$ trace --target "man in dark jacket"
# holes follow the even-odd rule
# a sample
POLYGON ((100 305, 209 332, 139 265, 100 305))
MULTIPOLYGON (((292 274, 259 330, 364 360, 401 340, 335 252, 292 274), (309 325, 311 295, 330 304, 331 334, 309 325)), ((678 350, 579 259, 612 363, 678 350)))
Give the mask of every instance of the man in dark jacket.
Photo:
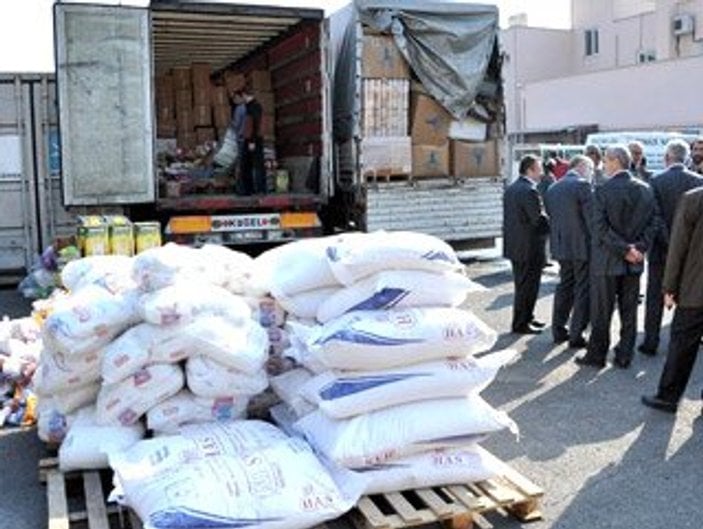
POLYGON ((621 323, 620 340, 615 349, 614 365, 621 368, 629 368, 635 345, 640 275, 643 271, 644 255, 651 245, 656 227, 654 195, 649 185, 636 178, 627 170, 631 161, 627 147, 617 145, 606 149, 605 168, 609 178, 607 182, 595 188, 591 264, 590 312, 592 329, 586 355, 576 359, 577 364, 604 368, 607 353, 610 345, 610 330, 612 315, 616 301, 621 323))
POLYGON ((545 204, 550 223, 550 246, 552 257, 558 261, 560 266, 560 282, 555 291, 552 318, 552 330, 554 342, 559 343, 569 340, 569 345, 577 349, 587 346, 583 334, 589 322, 589 261, 591 238, 590 234, 592 193, 590 180, 594 164, 587 156, 577 155, 571 159, 569 170, 563 178, 554 184, 547 190, 545 204), (571 314, 571 320, 568 331, 566 325, 571 314))
POLYGON ((647 406, 669 412, 676 412, 678 405, 687 385, 703 336, 703 188, 697 188, 683 195, 678 207, 672 229, 663 283, 665 305, 669 308, 676 306, 672 323, 668 355, 660 380, 657 393, 652 396, 642 396, 642 402, 647 406))
POLYGON ((645 335, 643 343, 638 348, 641 353, 652 356, 656 354, 659 343, 663 306, 662 282, 669 241, 669 237, 677 204, 681 196, 686 192, 694 188, 703 186, 703 178, 696 174, 686 169, 684 164, 689 157, 690 149, 687 143, 682 140, 672 140, 667 145, 665 153, 665 162, 667 169, 650 180, 657 204, 660 220, 657 232, 651 248, 648 254, 648 281, 646 299, 645 326, 644 324, 645 335))
POLYGON ((538 294, 542 268, 546 262, 545 247, 549 224, 536 184, 540 181, 542 170, 541 161, 533 155, 526 155, 520 162, 520 175, 506 190, 504 198, 504 256, 511 260, 515 289, 512 326, 512 332, 523 334, 537 334, 545 324, 534 319, 534 309, 538 294))

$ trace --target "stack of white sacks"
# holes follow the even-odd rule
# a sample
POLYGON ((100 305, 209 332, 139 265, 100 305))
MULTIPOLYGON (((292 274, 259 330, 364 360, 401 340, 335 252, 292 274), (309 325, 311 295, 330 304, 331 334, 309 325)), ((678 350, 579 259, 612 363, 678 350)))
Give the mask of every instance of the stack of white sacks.
POLYGON ((370 478, 366 494, 442 484, 469 482, 488 478, 495 472, 475 443, 490 433, 506 428, 516 432, 516 425, 503 413, 492 408, 477 394, 492 381, 500 367, 514 359, 515 351, 502 351, 474 358, 494 345, 497 334, 469 311, 458 308, 469 293, 481 288, 464 276, 461 265, 451 247, 436 238, 415 233, 350 234, 290 244, 260 258, 256 271, 265 271, 273 297, 296 317, 288 320, 292 346, 286 353, 305 366, 272 379, 272 386, 289 408, 276 408, 273 413, 280 425, 301 433, 326 458, 346 468, 362 471, 370 478))
POLYGON ((219 247, 207 246, 197 250, 173 244, 142 253, 135 258, 95 257, 68 264, 61 277, 71 294, 56 302, 44 326, 44 349, 35 385, 40 396, 40 427, 44 416, 46 427, 39 432, 43 438, 63 441, 58 455, 62 469, 107 467, 107 453, 123 449, 142 437, 144 433, 141 418, 146 416, 146 426, 157 433, 174 432, 183 424, 236 419, 244 416, 249 398, 267 388, 268 382, 264 368, 269 348, 267 332, 253 319, 257 316, 243 294, 249 279, 251 257, 219 247))

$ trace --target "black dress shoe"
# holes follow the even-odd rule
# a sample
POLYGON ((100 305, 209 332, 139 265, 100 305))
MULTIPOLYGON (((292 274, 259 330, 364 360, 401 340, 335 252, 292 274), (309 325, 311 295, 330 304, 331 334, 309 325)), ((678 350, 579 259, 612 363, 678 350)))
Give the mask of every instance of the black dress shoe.
POLYGON ((580 337, 577 338, 572 340, 569 340, 569 346, 570 348, 579 349, 586 348, 588 344, 588 343, 584 338, 580 337))
POLYGON ((517 334, 532 335, 536 335, 542 333, 542 329, 533 326, 529 324, 521 327, 513 328, 512 332, 517 334))
POLYGON ((529 325, 534 326, 532 327, 542 328, 546 327, 546 323, 539 320, 533 319, 534 320, 530 321, 529 325))
POLYGON ((670 413, 676 413, 678 407, 676 403, 662 399, 655 395, 643 395, 641 399, 642 404, 651 408, 670 413))
POLYGON ((644 345, 646 344, 642 344, 638 346, 638 351, 642 354, 648 356, 652 356, 650 357, 656 356, 657 352, 656 348, 651 348, 644 345))
POLYGON ((590 358, 586 355, 575 359, 575 363, 581 366, 588 367, 604 368, 606 364, 604 360, 598 360, 590 358))

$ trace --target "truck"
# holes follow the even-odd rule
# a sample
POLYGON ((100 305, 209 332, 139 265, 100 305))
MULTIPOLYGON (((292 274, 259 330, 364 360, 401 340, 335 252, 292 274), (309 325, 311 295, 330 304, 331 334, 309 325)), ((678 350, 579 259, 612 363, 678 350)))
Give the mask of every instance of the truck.
MULTIPOLYGON (((357 0, 328 18, 318 9, 164 0, 152 0, 147 7, 58 3, 54 6, 56 74, 28 79, 10 76, 8 82, 41 90, 43 124, 20 150, 43 175, 32 175, 22 231, 33 232, 34 248, 70 231, 76 215, 120 211, 134 220, 160 220, 166 240, 192 244, 215 242, 229 245, 279 242, 341 230, 407 229, 430 233, 458 245, 488 245, 501 233, 503 112, 497 8, 467 3, 357 0), (276 166, 270 172, 284 171, 288 184, 261 195, 244 196, 233 191, 232 182, 171 180, 162 165, 164 152, 191 138, 168 127, 168 113, 159 102, 159 80, 181 70, 207 64, 213 91, 239 76, 267 94, 271 115, 269 140, 276 166), (414 141, 412 116, 415 95, 445 108, 441 122, 425 123, 439 137, 424 145, 414 141), (367 72, 372 41, 381 40, 375 66, 382 70, 398 56, 407 64, 396 79, 367 72), (423 156, 435 166, 419 171, 413 157, 423 156), (49 201, 37 199, 39 188, 51 190, 49 201), (36 205, 46 203, 51 206, 40 215, 36 205)), ((215 108, 212 102, 204 122, 215 129, 215 108)), ((211 138, 225 130, 190 130, 211 138)), ((203 102, 196 86, 191 85, 193 105, 203 102)), ((0 253, 11 247, 0 241, 0 253)), ((32 251, 22 256, 27 266, 32 251)))

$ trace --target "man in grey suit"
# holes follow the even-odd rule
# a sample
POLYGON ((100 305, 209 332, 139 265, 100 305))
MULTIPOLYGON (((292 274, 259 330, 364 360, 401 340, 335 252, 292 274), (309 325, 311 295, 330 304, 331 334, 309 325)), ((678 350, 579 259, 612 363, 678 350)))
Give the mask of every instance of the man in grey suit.
POLYGON ((546 239, 549 229, 548 219, 543 206, 542 200, 536 186, 542 175, 541 161, 535 155, 525 155, 519 165, 520 176, 506 189, 504 197, 504 223, 503 227, 504 247, 504 256, 511 260, 515 289, 513 309, 512 331, 521 334, 538 334, 545 325, 534 318, 534 309, 538 294, 542 269, 546 261, 546 239))
POLYGON ((686 192, 694 188, 703 186, 703 178, 684 167, 690 153, 690 146, 684 140, 672 140, 666 145, 665 158, 666 170, 652 178, 650 182, 657 203, 660 220, 656 234, 648 255, 648 282, 646 295, 645 330, 644 341, 638 348, 641 353, 651 356, 655 356, 659 344, 663 307, 662 281, 672 225, 677 205, 681 196, 686 192))
POLYGON ((560 281, 555 292, 552 317, 552 330, 554 343, 560 343, 569 340, 569 346, 582 349, 586 344, 583 334, 589 322, 589 262, 591 238, 592 190, 590 180, 594 165, 590 158, 582 155, 575 155, 570 161, 569 170, 563 178, 551 186, 547 191, 545 201, 546 210, 550 221, 550 246, 552 257, 558 261, 560 266, 560 281), (566 325, 571 314, 571 319, 568 330, 566 325))
POLYGON ((703 188, 698 188, 683 194, 676 212, 672 230, 663 283, 665 304, 669 308, 676 306, 672 323, 668 355, 659 383, 656 395, 642 397, 643 404, 663 411, 676 412, 678 405, 687 385, 698 353, 703 332, 703 188))
POLYGON ((650 186, 634 176, 627 170, 631 161, 627 147, 617 145, 606 149, 605 168, 609 178, 607 182, 595 188, 591 262, 590 312, 592 329, 586 355, 575 359, 577 363, 585 366, 604 367, 610 343, 610 329, 613 310, 616 302, 621 322, 620 339, 615 349, 614 366, 627 369, 631 362, 635 344, 640 275, 643 270, 644 255, 651 245, 656 227, 655 199, 650 186))

